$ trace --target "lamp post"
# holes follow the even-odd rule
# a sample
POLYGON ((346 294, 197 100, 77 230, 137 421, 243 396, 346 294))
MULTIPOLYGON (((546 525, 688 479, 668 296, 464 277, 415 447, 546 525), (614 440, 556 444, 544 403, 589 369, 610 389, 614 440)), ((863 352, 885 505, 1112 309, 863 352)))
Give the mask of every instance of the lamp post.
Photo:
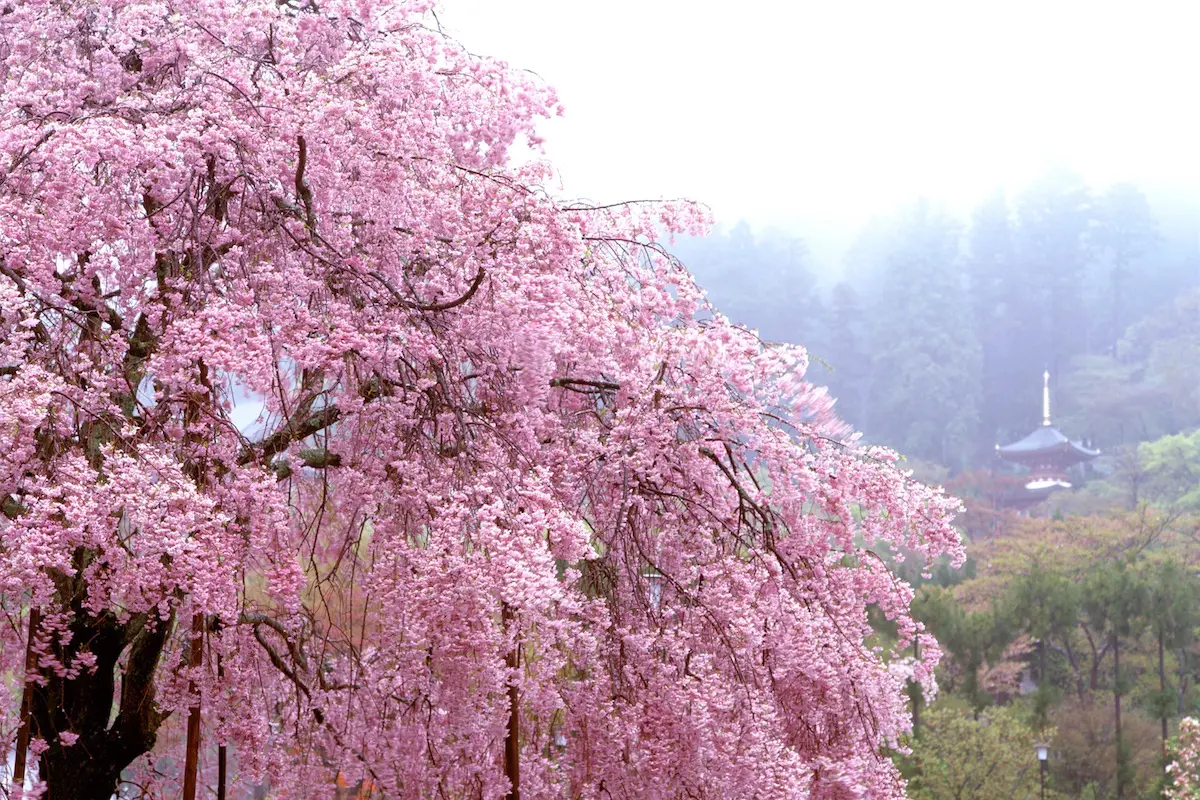
POLYGON ((1035 744, 1036 752, 1040 767, 1041 800, 1045 800, 1045 784, 1048 754, 1049 754, 1049 745, 1043 743, 1035 744))
POLYGON ((649 603, 656 612, 660 606, 663 588, 666 576, 658 570, 654 568, 648 568, 642 571, 643 578, 647 581, 648 587, 649 603))

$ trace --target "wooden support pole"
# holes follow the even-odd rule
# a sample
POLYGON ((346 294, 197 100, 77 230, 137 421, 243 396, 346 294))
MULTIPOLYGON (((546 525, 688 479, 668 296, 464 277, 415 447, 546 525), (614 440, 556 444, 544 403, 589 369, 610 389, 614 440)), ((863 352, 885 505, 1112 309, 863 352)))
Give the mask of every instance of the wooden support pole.
POLYGON ((26 770, 28 749, 31 738, 31 712, 33 685, 32 677, 37 668, 37 656, 35 650, 35 642, 38 628, 40 624, 40 608, 31 607, 29 613, 24 682, 20 712, 12 781, 12 795, 16 796, 23 787, 26 770))
MULTIPOLYGON (((189 710, 183 783, 183 800, 196 800, 201 730, 201 711, 199 699, 189 710)), ((193 615, 192 628, 192 635, 189 666, 194 670, 200 667, 203 661, 203 648, 204 620, 202 614, 198 613, 193 615)), ((190 682, 190 691, 194 693, 199 692, 194 677, 190 682)))
MULTIPOLYGON (((218 771, 217 794, 217 800, 226 800, 227 768, 227 746, 223 743, 218 746, 218 771)), ((220 653, 217 654, 217 661, 218 679, 223 679, 224 675, 224 670, 220 653)))
MULTIPOLYGON (((507 665, 511 671, 508 690, 509 704, 509 723, 505 740, 504 771, 510 782, 510 789, 505 800, 520 800, 520 759, 519 692, 518 678, 516 671, 519 666, 519 658, 520 642, 517 638, 507 656, 507 665)), ((514 615, 509 605, 503 604, 502 617, 506 628, 515 627, 514 615)))

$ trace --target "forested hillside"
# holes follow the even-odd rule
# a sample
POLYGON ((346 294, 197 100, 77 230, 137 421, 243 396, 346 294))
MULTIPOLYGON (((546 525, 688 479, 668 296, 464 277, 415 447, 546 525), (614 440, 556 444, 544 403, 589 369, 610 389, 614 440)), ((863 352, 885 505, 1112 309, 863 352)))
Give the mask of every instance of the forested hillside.
MULTIPOLYGON (((1051 172, 1014 197, 993 193, 965 220, 923 202, 867 227, 849 249, 841 276, 821 281, 822 266, 805 259, 803 241, 776 233, 757 235, 744 223, 707 240, 685 240, 678 249, 720 309, 768 339, 806 343, 838 401, 837 409, 872 441, 898 449, 921 478, 942 483, 967 504, 959 520, 970 558, 961 570, 944 565, 926 574, 886 555, 892 567, 916 588, 914 612, 943 647, 936 697, 911 685, 912 753, 895 753, 914 799, 1037 797, 1041 776, 1033 744, 1048 743, 1047 796, 1081 798, 1159 797, 1170 785, 1163 768, 1172 760, 1179 721, 1200 709, 1200 342, 1200 260, 1194 231, 1177 224, 1186 211, 1167 202, 1158 210, 1136 186, 1090 187, 1068 172, 1051 172), (1024 484, 1021 470, 998 459, 994 446, 1020 439, 1041 424, 1042 371, 1050 370, 1054 426, 1103 452, 1071 476, 1076 486, 1020 513, 1005 501, 1024 484)), ((875 620, 879 642, 888 644, 896 634, 881 613, 875 620)))
POLYGON ((802 239, 775 231, 756 233, 744 222, 705 239, 680 241, 675 250, 730 319, 758 330, 765 340, 803 343, 829 370, 817 380, 826 380, 839 401, 839 413, 874 441, 893 446, 910 457, 959 469, 995 466, 994 445, 1021 437, 1040 422, 1041 372, 1050 370, 1056 420, 1064 430, 1107 451, 1200 425, 1200 256, 1194 229, 1174 222, 1190 210, 1165 202, 1160 213, 1137 186, 1090 187, 1068 171, 1051 171, 1012 198, 995 192, 966 219, 956 218, 923 201, 866 227, 848 250, 839 279, 828 280, 829 266, 811 263, 802 239))

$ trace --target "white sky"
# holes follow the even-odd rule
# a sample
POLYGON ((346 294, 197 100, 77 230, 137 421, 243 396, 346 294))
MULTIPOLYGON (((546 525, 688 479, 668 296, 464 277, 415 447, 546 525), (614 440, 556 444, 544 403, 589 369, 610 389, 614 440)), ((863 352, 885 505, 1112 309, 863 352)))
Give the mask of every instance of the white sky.
POLYGON ((439 15, 445 29, 471 49, 536 72, 559 91, 567 116, 544 126, 548 156, 563 173, 563 193, 598 200, 684 196, 708 203, 723 223, 746 217, 757 225, 805 222, 852 228, 923 193, 964 211, 998 185, 1018 187, 1051 162, 1069 165, 1098 187, 1117 180, 1200 187, 1200 2, 1193 0, 1070 1, 1064 0, 743 0, 731 3, 677 0, 444 0, 439 15))

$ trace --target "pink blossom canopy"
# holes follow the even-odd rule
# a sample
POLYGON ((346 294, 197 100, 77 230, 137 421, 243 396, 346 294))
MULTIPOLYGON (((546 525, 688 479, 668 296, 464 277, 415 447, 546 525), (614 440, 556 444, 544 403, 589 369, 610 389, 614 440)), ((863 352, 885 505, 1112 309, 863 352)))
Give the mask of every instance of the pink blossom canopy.
POLYGON ((535 121, 559 111, 554 94, 529 75, 469 52, 441 34, 426 2, 205 0, 15 0, 0 15, 0 602, 13 623, 1 629, 0 730, 15 737, 30 608, 38 608, 33 728, 43 779, 95 752, 173 792, 155 761, 190 705, 202 707, 205 742, 228 743, 246 786, 268 779, 283 798, 333 797, 337 781, 393 797, 500 798, 511 788, 505 746, 516 716, 521 791, 528 797, 605 798, 891 797, 903 794, 895 768, 878 752, 908 727, 904 682, 929 680, 937 646, 926 637, 914 662, 868 647, 867 607, 877 606, 899 626, 902 649, 919 633, 907 610, 911 593, 869 549, 880 539, 926 558, 962 552, 949 520, 958 503, 906 478, 888 451, 861 447, 833 417, 831 398, 804 381, 803 349, 765 344, 712 311, 689 275, 657 241, 704 225, 704 214, 688 204, 571 205, 548 194, 549 166, 510 164, 513 144, 536 141, 535 121), (232 421, 236 403, 264 400, 261 422, 244 433, 232 421), (191 619, 203 619, 203 663, 187 666, 191 619), (100 711, 85 698, 107 687, 109 704, 100 711))

